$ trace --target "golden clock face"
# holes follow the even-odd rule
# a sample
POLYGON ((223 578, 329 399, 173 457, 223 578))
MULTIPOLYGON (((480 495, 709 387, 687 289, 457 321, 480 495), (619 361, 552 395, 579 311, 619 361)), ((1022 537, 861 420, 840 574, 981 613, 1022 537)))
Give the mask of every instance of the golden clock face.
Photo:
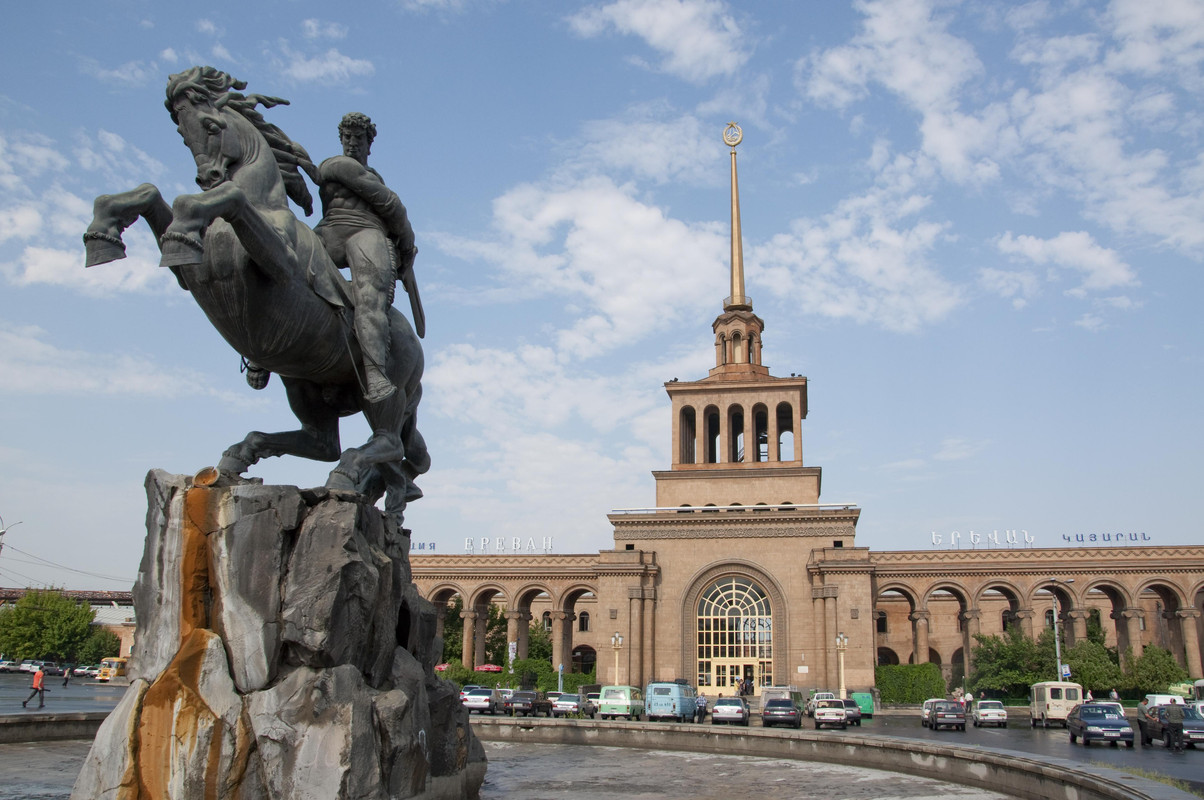
POLYGON ((723 136, 724 142, 733 148, 739 144, 742 140, 742 128, 733 122, 728 124, 724 131, 723 136))

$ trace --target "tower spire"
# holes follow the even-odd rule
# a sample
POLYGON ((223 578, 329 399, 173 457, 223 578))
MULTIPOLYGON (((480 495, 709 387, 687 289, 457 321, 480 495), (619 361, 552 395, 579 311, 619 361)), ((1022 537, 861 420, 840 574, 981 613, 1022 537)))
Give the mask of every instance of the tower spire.
POLYGON ((741 310, 752 311, 752 300, 745 295, 739 198, 736 152, 736 147, 742 140, 742 129, 734 122, 730 122, 724 130, 723 137, 724 142, 731 147, 731 257, 730 296, 724 300, 724 311, 741 310))

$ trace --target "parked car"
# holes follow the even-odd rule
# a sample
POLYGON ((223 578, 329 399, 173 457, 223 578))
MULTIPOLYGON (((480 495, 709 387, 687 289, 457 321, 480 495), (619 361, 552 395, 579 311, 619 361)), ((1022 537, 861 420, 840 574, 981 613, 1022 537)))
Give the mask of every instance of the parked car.
MULTIPOLYGON (((1151 745, 1153 739, 1161 739, 1163 744, 1169 747, 1166 731, 1168 725, 1166 717, 1166 704, 1149 708, 1146 717, 1138 716, 1138 722, 1142 744, 1147 747, 1151 745)), ((1184 706, 1185 718, 1183 724, 1183 743, 1197 748, 1204 746, 1204 718, 1192 706, 1184 706)))
POLYGON ((862 720, 862 710, 856 701, 850 698, 846 698, 841 701, 845 707, 847 722, 860 728, 862 720))
POLYGON ((73 676, 78 677, 94 677, 99 673, 100 665, 77 665, 72 672, 73 676))
POLYGON ((1001 701, 993 700, 980 700, 974 706, 972 713, 973 723, 975 727, 990 725, 1000 727, 1007 727, 1008 714, 1001 701))
POLYGON ((37 671, 38 666, 40 666, 42 662, 31 659, 24 659, 19 666, 19 671, 32 673, 37 671))
POLYGON ((929 727, 932 712, 937 703, 946 701, 942 698, 931 698, 923 702, 921 713, 921 721, 922 727, 929 727))
POLYGON ((461 688, 460 693, 460 700, 463 701, 468 695, 472 691, 483 687, 475 684, 466 684, 461 688))
POLYGON ((935 704, 932 709, 928 723, 931 730, 940 730, 943 726, 963 731, 966 729, 966 719, 964 707, 959 701, 942 701, 935 704))
POLYGON ((643 715, 646 708, 642 691, 637 687, 621 685, 609 685, 603 687, 600 692, 601 698, 599 713, 602 719, 615 719, 622 717, 629 719, 639 720, 643 715))
POLYGON ((487 713, 491 715, 496 715, 504 711, 504 701, 499 690, 495 688, 478 688, 469 692, 462 702, 464 707, 468 709, 470 714, 474 711, 482 714, 487 713))
POLYGON ((1081 737, 1084 746, 1089 746, 1092 741, 1104 741, 1116 746, 1123 741, 1130 749, 1134 744, 1134 731, 1123 713, 1119 713, 1113 703, 1084 703, 1074 707, 1067 717, 1066 724, 1071 744, 1081 737))
POLYGON ((834 699, 820 699, 816 703, 812 714, 816 730, 825 725, 846 729, 848 724, 846 709, 843 700, 834 699))
POLYGON ((585 695, 564 693, 559 696, 552 704, 552 717, 568 716, 572 714, 578 714, 592 718, 596 716, 597 708, 590 704, 585 695))
POLYGON ((648 685, 645 694, 645 707, 648 720, 668 719, 683 722, 691 721, 696 715, 696 694, 694 689, 684 683, 672 682, 653 682, 648 685))
POLYGON ((542 713, 546 716, 552 716, 552 704, 543 693, 531 690, 518 690, 508 699, 504 703, 505 710, 512 716, 537 716, 542 713))
POLYGON ((20 666, 18 662, 8 660, 0 661, 0 673, 6 673, 18 671, 20 666))
POLYGON ((802 727, 803 710, 791 699, 770 699, 765 704, 762 710, 762 725, 767 728, 779 725, 787 725, 797 729, 802 727))
POLYGON ((716 700, 711 712, 711 721, 712 725, 721 724, 731 724, 748 726, 751 714, 747 701, 742 697, 721 697, 716 700))
POLYGON ((42 662, 42 667, 43 671, 46 676, 59 676, 63 674, 63 671, 56 662, 46 661, 48 662, 42 662))
POLYGON ((805 713, 809 716, 813 716, 818 703, 823 700, 828 700, 835 699, 835 694, 831 692, 821 691, 816 691, 809 698, 805 707, 805 713))

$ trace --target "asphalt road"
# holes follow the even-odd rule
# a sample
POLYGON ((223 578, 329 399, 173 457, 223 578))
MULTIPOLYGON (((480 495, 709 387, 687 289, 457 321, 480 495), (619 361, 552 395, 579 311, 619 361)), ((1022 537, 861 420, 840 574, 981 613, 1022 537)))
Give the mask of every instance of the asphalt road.
POLYGON ((72 679, 64 688, 62 676, 46 676, 45 681, 45 707, 39 711, 36 697, 25 710, 20 703, 30 696, 31 673, 0 673, 0 715, 39 713, 57 713, 103 711, 110 711, 125 693, 126 686, 95 683, 94 679, 72 679))

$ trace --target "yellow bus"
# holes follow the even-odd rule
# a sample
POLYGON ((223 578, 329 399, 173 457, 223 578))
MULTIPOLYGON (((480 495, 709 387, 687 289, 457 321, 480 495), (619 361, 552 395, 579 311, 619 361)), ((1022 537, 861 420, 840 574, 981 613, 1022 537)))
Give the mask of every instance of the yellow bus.
POLYGON ((122 657, 111 657, 102 660, 100 669, 97 680, 103 682, 108 682, 113 678, 126 675, 127 659, 122 657))

